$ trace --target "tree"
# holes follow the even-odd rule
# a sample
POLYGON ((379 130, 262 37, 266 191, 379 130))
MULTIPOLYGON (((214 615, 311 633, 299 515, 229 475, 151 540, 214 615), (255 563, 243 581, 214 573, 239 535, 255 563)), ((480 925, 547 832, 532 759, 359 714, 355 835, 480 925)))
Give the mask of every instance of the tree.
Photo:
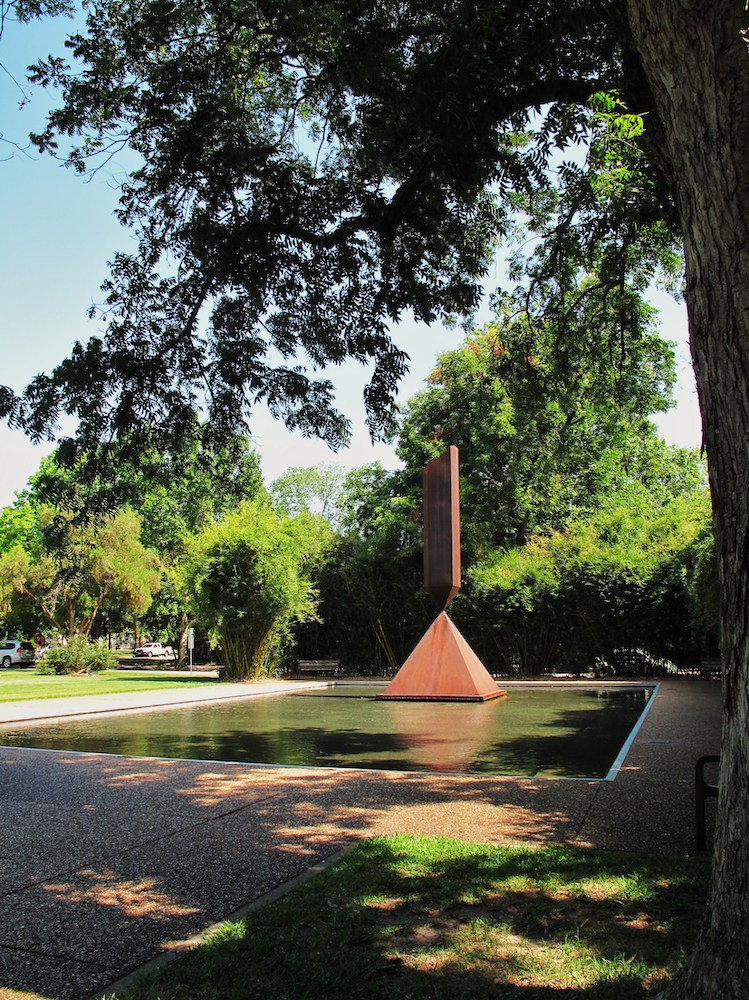
POLYGON ((178 645, 181 660, 186 659, 186 598, 178 565, 184 555, 187 538, 231 510, 264 491, 259 461, 244 435, 225 435, 217 442, 205 424, 196 423, 175 452, 158 452, 151 446, 135 456, 130 453, 131 442, 96 450, 93 455, 60 448, 44 460, 15 504, 0 511, 0 552, 18 542, 30 552, 45 540, 39 538, 41 512, 48 509, 65 513, 56 522, 54 516, 42 533, 53 547, 78 526, 85 530, 129 504, 139 517, 139 539, 146 548, 158 554, 163 575, 153 601, 106 607, 109 626, 133 628, 139 645, 139 618, 145 614, 144 625, 154 634, 178 645), (55 523, 66 527, 60 538, 56 538, 55 523))
POLYGON ((194 611, 201 623, 208 628, 215 643, 221 645, 226 675, 239 680, 270 674, 278 667, 293 624, 315 617, 315 605, 312 572, 324 546, 326 535, 319 520, 304 514, 290 520, 274 513, 267 502, 246 503, 190 540, 184 572, 194 611))
POLYGON ((339 532, 326 554, 320 573, 320 621, 300 630, 299 640, 308 656, 335 655, 353 672, 364 674, 395 673, 433 619, 433 608, 422 587, 423 573, 420 518, 421 492, 421 471, 388 472, 378 462, 351 471, 345 478, 338 497, 336 520, 339 532))
POLYGON ((142 613, 149 605, 153 595, 161 586, 161 566, 155 553, 145 548, 139 541, 140 523, 134 512, 126 509, 93 525, 76 525, 63 515, 47 507, 36 510, 38 530, 33 538, 28 534, 25 544, 16 543, 0 556, 0 600, 10 603, 19 597, 29 600, 40 614, 63 636, 89 636, 100 612, 109 605, 122 606, 132 614, 142 613))
POLYGON ((521 547, 497 550, 469 568, 467 585, 456 602, 455 615, 463 631, 488 665, 535 675, 556 670, 579 672, 610 666, 618 673, 651 671, 665 661, 693 667, 718 631, 717 607, 695 599, 707 597, 715 585, 715 566, 705 542, 711 542, 709 498, 705 487, 688 490, 664 503, 646 487, 636 484, 609 498, 593 516, 532 537, 521 547))
MULTIPOLYGON (((646 324, 629 348, 612 357, 611 338, 620 339, 615 327, 604 322, 584 286, 577 293, 583 304, 575 318, 569 315, 574 306, 554 300, 565 315, 563 331, 554 319, 536 324, 520 306, 513 314, 507 301, 504 315, 483 329, 470 334, 461 348, 441 355, 425 390, 409 401, 399 439, 398 455, 416 471, 451 444, 458 445, 461 457, 461 518, 470 554, 488 546, 522 543, 531 533, 561 526, 597 509, 603 497, 626 482, 655 477, 665 468, 660 454, 665 450, 648 418, 655 411, 666 408, 673 375, 672 350, 646 324)), ((697 462, 693 473, 701 479, 697 462)))
POLYGON ((749 524, 749 453, 746 448, 749 395, 749 263, 745 249, 749 242, 749 62, 746 8, 738 4, 699 2, 686 7, 674 1, 628 0, 627 7, 633 37, 652 91, 665 142, 663 153, 672 179, 684 243, 686 268, 685 294, 689 318, 691 343, 709 463, 717 557, 722 596, 722 636, 724 708, 719 810, 707 915, 699 941, 677 984, 669 991, 672 997, 740 997, 749 979, 749 904, 745 887, 749 878, 749 760, 749 570, 745 562, 749 524))
POLYGON ((289 517, 304 512, 321 517, 333 527, 337 527, 339 499, 343 488, 345 473, 340 467, 330 465, 289 468, 271 484, 269 491, 276 507, 289 517))
POLYGON ((110 326, 105 338, 76 348, 72 361, 36 380, 22 398, 3 392, 2 411, 33 434, 47 433, 63 405, 78 415, 83 441, 147 422, 178 428, 210 373, 212 413, 219 422, 245 415, 252 400, 263 396, 292 423, 340 442, 346 428, 332 406, 329 384, 311 382, 294 357, 297 348, 313 367, 349 355, 376 362, 368 399, 375 431, 390 418, 393 387, 406 362, 387 338, 386 323, 410 307, 420 319, 472 309, 493 242, 506 228, 515 192, 544 192, 552 155, 570 140, 588 139, 592 153, 585 170, 563 163, 563 224, 546 236, 543 265, 554 266, 556 238, 573 234, 577 254, 609 261, 608 281, 626 274, 632 240, 681 238, 686 268, 685 294, 710 473, 722 606, 725 710, 716 854, 704 932, 670 997, 741 997, 749 976, 749 619, 748 525, 749 301, 749 52, 749 11, 737 0, 567 0, 562 4, 452 1, 435 8, 415 3, 339 3, 171 4, 99 3, 73 47, 75 73, 53 58, 37 70, 37 80, 63 86, 64 105, 37 142, 51 150, 60 135, 91 134, 68 158, 83 169, 88 151, 105 155, 111 142, 128 142, 144 160, 123 191, 122 218, 141 232, 140 254, 116 258, 109 294, 110 326), (214 304, 209 337, 194 336, 205 303, 214 304), (604 98, 613 93, 626 114, 611 111, 604 98), (270 344, 290 363, 274 364, 270 344), (630 112, 640 125, 622 129, 630 112))
POLYGON ((189 538, 239 506, 264 492, 258 456, 250 450, 247 437, 229 435, 213 446, 205 427, 198 427, 195 437, 175 455, 153 453, 146 463, 141 459, 135 469, 117 463, 118 480, 125 479, 125 494, 137 508, 142 519, 142 536, 144 543, 157 551, 164 566, 163 583, 143 623, 154 634, 162 633, 177 645, 179 662, 185 662, 187 655, 188 604, 181 567, 189 538))

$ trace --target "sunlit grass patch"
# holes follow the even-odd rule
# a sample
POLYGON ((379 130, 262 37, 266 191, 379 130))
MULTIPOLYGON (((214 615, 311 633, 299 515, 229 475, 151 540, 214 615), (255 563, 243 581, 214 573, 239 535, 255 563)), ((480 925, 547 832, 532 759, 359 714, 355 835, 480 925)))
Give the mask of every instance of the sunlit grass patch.
POLYGON ((469 844, 437 838, 391 837, 364 841, 327 872, 240 921, 225 925, 210 941, 144 981, 120 1000, 223 1000, 261 997, 265 1000, 376 998, 380 1000, 496 1000, 501 997, 534 1000, 583 996, 588 1000, 632 1000, 649 996, 675 973, 696 934, 705 891, 706 865, 702 860, 651 858, 641 854, 605 853, 562 847, 529 850, 469 844))
POLYGON ((76 675, 42 675, 26 670, 2 669, 0 673, 0 703, 42 699, 75 697, 85 695, 101 695, 143 691, 159 692, 167 688, 204 686, 221 684, 216 678, 201 676, 197 673, 191 676, 176 676, 167 672, 145 676, 136 672, 106 671, 96 674, 82 676, 76 675))

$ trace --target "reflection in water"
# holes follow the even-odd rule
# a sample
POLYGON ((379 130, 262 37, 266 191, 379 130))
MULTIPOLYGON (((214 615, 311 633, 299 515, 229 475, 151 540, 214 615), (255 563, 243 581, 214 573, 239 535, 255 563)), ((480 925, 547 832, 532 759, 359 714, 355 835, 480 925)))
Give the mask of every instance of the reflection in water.
POLYGON ((100 717, 62 723, 7 727, 0 734, 0 744, 18 746, 151 757, 230 761, 309 766, 357 767, 399 770, 588 777, 604 777, 652 694, 652 688, 626 689, 513 689, 507 699, 476 703, 378 701, 374 696, 381 688, 341 687, 170 710, 100 717))
POLYGON ((507 720, 497 712, 475 710, 489 707, 489 703, 465 702, 444 703, 436 702, 385 701, 390 726, 402 735, 415 766, 411 769, 444 772, 472 772, 482 769, 476 766, 485 748, 496 739, 498 725, 501 733, 507 720))

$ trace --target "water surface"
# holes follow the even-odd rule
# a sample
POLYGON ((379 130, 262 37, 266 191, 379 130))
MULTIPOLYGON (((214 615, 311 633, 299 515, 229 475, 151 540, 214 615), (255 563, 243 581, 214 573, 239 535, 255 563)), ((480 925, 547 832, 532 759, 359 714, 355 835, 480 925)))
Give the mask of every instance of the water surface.
POLYGON ((332 688, 175 709, 100 716, 83 720, 9 727, 0 733, 1 745, 151 757, 393 770, 605 778, 654 689, 556 688, 511 689, 508 698, 481 703, 452 703, 377 701, 374 696, 383 689, 343 685, 332 688))

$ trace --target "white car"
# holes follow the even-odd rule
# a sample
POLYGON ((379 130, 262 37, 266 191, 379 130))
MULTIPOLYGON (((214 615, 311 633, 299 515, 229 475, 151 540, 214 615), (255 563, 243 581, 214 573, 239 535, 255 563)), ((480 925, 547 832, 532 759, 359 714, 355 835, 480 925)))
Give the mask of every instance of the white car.
POLYGON ((149 642, 142 645, 135 649, 134 653, 135 657, 156 658, 165 658, 174 656, 174 652, 171 646, 165 646, 160 643, 154 642, 149 642))
POLYGON ((35 651, 34 646, 31 642, 18 640, 6 639, 0 643, 0 662, 4 668, 9 668, 14 665, 30 665, 34 663, 35 659, 35 651))

